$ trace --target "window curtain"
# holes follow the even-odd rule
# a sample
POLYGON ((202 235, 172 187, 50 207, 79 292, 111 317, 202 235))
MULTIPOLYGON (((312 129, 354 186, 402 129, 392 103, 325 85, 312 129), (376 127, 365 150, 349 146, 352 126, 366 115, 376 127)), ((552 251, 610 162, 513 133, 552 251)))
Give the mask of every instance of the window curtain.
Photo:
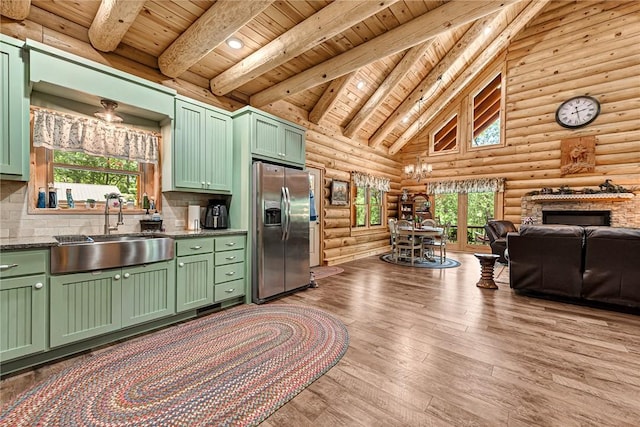
POLYGON ((353 171, 352 174, 352 179, 354 183, 357 187, 369 187, 381 191, 388 192, 390 189, 390 179, 379 177, 364 173, 353 171))
POLYGON ((464 193, 481 192, 504 192, 505 178, 484 178, 482 179, 476 179, 456 181, 439 181, 427 183, 427 190, 428 194, 464 193))
POLYGON ((50 149, 81 152, 91 155, 118 158, 146 163, 158 163, 158 135, 152 132, 139 130, 121 126, 116 126, 99 120, 46 110, 33 108, 34 119, 33 142, 34 147, 44 147, 50 149))

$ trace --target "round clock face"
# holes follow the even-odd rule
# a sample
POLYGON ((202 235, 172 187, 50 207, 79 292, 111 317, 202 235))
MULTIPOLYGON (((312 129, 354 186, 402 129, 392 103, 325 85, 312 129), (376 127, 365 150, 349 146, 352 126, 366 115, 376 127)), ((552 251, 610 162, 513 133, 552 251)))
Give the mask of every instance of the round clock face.
POLYGON ((576 96, 562 103, 557 109, 555 117, 557 122, 562 126, 568 128, 579 128, 585 126, 594 121, 600 112, 600 105, 596 98, 588 96, 576 96))

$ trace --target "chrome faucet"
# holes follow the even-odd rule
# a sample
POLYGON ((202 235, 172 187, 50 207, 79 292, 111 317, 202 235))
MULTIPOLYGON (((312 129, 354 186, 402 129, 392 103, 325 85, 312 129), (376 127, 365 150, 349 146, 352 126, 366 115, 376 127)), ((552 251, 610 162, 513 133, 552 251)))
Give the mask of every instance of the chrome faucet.
POLYGON ((123 218, 122 207, 122 198, 120 194, 116 193, 110 193, 105 195, 106 199, 104 216, 105 214, 104 234, 109 235, 110 231, 114 231, 118 229, 118 225, 124 224, 123 218), (119 209, 117 222, 115 226, 110 226, 109 221, 109 201, 112 199, 118 199, 118 205, 119 209))

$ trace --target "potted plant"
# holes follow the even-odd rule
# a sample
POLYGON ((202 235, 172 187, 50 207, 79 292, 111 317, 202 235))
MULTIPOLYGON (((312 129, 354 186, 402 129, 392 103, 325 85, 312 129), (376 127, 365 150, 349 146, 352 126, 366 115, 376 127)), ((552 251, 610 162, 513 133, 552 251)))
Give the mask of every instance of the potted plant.
POLYGON ((86 200, 86 207, 90 209, 94 209, 96 207, 96 203, 95 199, 92 199, 90 198, 86 200))

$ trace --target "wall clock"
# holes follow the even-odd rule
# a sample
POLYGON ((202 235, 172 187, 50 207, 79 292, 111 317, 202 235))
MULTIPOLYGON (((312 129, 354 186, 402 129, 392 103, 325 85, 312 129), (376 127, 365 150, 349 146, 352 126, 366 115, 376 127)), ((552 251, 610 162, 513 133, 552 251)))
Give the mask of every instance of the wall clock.
POLYGON ((564 127, 572 129, 579 128, 587 125, 594 121, 600 112, 600 105, 597 99, 589 96, 576 96, 565 101, 560 105, 556 111, 555 118, 558 124, 564 127))

